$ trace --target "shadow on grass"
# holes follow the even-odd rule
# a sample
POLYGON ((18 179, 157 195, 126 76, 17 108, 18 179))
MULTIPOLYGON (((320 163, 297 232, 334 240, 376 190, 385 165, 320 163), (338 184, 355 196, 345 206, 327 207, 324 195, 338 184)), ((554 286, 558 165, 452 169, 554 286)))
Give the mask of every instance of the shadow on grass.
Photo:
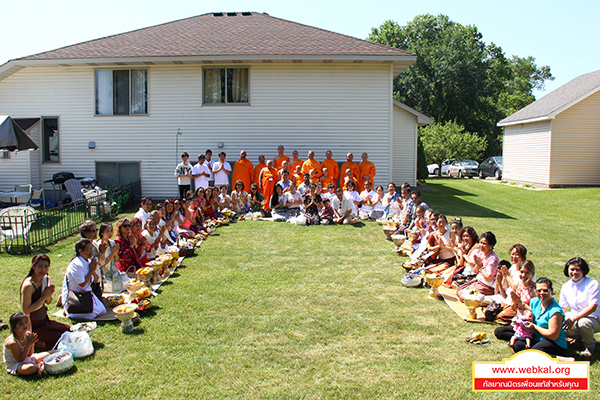
POLYGON ((495 218, 500 219, 515 219, 506 214, 492 210, 488 208, 466 201, 458 197, 477 197, 477 195, 448 186, 443 183, 429 182, 426 184, 432 191, 423 192, 423 200, 431 207, 443 213, 465 217, 495 218))

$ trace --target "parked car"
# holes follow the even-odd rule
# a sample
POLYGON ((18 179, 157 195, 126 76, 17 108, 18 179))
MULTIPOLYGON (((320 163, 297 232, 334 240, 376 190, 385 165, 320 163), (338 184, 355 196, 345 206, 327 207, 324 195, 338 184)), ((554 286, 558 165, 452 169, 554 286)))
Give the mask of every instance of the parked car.
POLYGON ((467 177, 473 177, 478 175, 478 169, 479 165, 476 161, 470 160, 465 161, 456 161, 451 164, 448 169, 448 175, 451 177, 460 177, 458 178, 467 177))
MULTIPOLYGON (((440 169, 439 164, 435 163, 427 166, 429 175, 436 175, 436 176, 440 174, 440 169)), ((441 173, 441 175, 446 175, 447 173, 448 167, 456 160, 454 159, 447 159, 442 162, 441 173)))
POLYGON ((489 176, 495 177, 495 179, 500 180, 502 177, 502 156, 493 156, 495 157, 490 157, 486 159, 480 164, 479 163, 478 176, 483 179, 489 176))

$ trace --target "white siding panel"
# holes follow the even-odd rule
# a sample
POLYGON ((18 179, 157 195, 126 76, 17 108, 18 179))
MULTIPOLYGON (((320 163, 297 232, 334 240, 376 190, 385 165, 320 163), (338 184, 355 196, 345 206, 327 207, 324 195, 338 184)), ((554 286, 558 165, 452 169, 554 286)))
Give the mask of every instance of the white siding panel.
POLYGON ((600 185, 600 92, 598 92, 557 115, 552 124, 551 186, 585 185, 600 185))
POLYGON ((398 107, 394 106, 393 115, 393 162, 391 178, 398 188, 402 183, 407 182, 416 187, 417 138, 417 117, 398 107))
POLYGON ((139 161, 141 165, 142 191, 146 195, 157 197, 174 196, 177 192, 173 171, 181 152, 187 151, 194 162, 197 154, 211 148, 215 155, 221 150, 226 151, 232 164, 237 160, 239 151, 245 148, 251 161, 256 162, 258 154, 274 157, 278 144, 285 144, 288 156, 296 148, 304 160, 309 149, 315 150, 318 160, 323 160, 326 149, 332 149, 336 160, 344 162, 346 152, 354 152, 357 163, 363 150, 368 152, 377 169, 376 184, 385 184, 390 180, 389 151, 391 85, 388 64, 262 64, 250 65, 250 105, 202 106, 202 65, 149 66, 149 116, 94 116, 94 71, 93 67, 59 68, 25 68, 0 82, 0 110, 14 117, 59 116, 60 144, 60 164, 41 164, 41 180, 50 179, 55 172, 71 171, 80 176, 95 176, 95 161, 139 161), (87 149, 88 141, 96 141, 96 149, 87 149), (176 133, 179 128, 182 133, 176 150, 176 133), (217 147, 218 141, 224 143, 222 150, 217 147))
POLYGON ((535 123, 515 126, 509 126, 505 127, 503 142, 503 178, 507 180, 514 180, 549 185, 550 151, 550 131, 551 127, 550 122, 535 123))

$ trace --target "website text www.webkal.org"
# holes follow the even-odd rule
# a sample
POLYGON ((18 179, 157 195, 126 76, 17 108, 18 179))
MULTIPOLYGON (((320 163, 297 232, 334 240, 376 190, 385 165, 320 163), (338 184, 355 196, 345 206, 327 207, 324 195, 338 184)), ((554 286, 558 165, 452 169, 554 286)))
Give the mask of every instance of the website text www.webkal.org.
POLYGON ((508 391, 530 390, 553 391, 589 391, 589 362, 559 362, 544 355, 540 358, 538 353, 522 352, 510 359, 502 362, 474 362, 473 377, 473 391, 508 391))

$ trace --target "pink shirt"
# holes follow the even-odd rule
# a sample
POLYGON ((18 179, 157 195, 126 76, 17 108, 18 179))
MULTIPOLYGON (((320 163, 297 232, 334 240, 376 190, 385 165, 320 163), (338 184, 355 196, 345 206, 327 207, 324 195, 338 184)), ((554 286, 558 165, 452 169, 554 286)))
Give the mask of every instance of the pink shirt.
MULTIPOLYGON (((494 288, 496 281, 496 277, 498 270, 499 258, 494 251, 491 251, 485 259, 484 259, 480 268, 480 272, 478 273, 476 278, 481 282, 488 286, 494 288), (490 281, 486 280, 481 271, 485 271, 486 275, 490 276, 490 281)), ((483 254, 480 249, 476 256, 476 257, 480 258, 483 254)))

